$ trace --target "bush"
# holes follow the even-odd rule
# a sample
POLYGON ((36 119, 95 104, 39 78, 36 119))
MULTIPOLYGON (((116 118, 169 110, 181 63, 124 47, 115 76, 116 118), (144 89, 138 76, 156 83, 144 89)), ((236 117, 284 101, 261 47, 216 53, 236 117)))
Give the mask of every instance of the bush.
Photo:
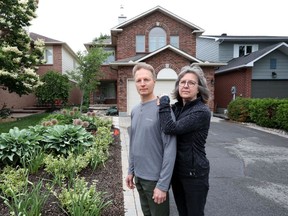
POLYGON ((48 71, 42 78, 41 76, 41 80, 44 84, 40 86, 36 89, 35 94, 38 100, 38 103, 42 105, 44 104, 48 104, 49 105, 54 109, 56 105, 58 106, 67 103, 69 95, 70 84, 67 76, 55 71, 48 71))
POLYGON ((228 106, 228 117, 232 120, 242 122, 250 122, 250 114, 249 105, 251 100, 252 99, 248 98, 237 97, 235 101, 234 99, 228 106))
POLYGON ((4 104, 0 110, 0 119, 3 118, 3 119, 7 118, 10 114, 11 113, 11 109, 10 109, 5 106, 7 106, 4 102, 4 104))
POLYGON ((256 124, 264 127, 277 128, 276 115, 277 108, 278 106, 281 102, 281 100, 268 98, 266 99, 254 99, 250 106, 251 114, 251 120, 256 123, 256 124))
POLYGON ((284 129, 284 130, 288 131, 288 101, 287 99, 284 103, 279 105, 276 112, 276 117, 275 115, 276 120, 275 120, 277 123, 280 129, 284 129))
POLYGON ((277 99, 267 98, 259 99, 241 98, 237 98, 228 105, 228 117, 232 120, 242 122, 252 122, 264 127, 277 128, 287 130, 288 128, 288 99, 277 99))

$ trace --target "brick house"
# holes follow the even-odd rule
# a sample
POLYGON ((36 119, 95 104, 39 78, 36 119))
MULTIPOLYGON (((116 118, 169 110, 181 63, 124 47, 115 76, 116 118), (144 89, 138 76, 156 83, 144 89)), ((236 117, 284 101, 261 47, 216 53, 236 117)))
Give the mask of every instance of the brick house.
POLYGON ((225 34, 219 36, 207 35, 202 35, 197 38, 197 58, 204 59, 210 61, 216 61, 228 63, 220 67, 215 71, 215 112, 221 113, 226 109, 228 105, 235 97, 258 98, 288 98, 288 37, 270 36, 232 36, 225 34))
MULTIPOLYGON (((74 52, 66 43, 34 33, 30 33, 30 39, 35 40, 38 38, 45 40, 45 50, 44 57, 47 63, 40 65, 37 72, 40 76, 51 70, 56 71, 64 75, 66 71, 72 70, 76 68, 78 64, 77 56, 74 52)), ((22 95, 21 97, 14 93, 10 93, 6 90, 0 89, 0 107, 6 104, 8 108, 18 109, 22 109, 22 108, 35 106, 37 103, 37 99, 33 93, 28 95, 22 95)), ((81 93, 79 89, 75 87, 73 87, 70 92, 68 103, 71 104, 80 104, 81 97, 81 93)))
MULTIPOLYGON (((156 95, 163 93, 170 93, 174 87, 175 81, 180 70, 184 66, 193 64, 197 64, 201 66, 207 79, 209 88, 211 92, 211 99, 208 105, 213 113, 214 107, 214 72, 216 68, 223 64, 204 62, 196 58, 196 38, 204 32, 203 29, 159 6, 153 8, 133 18, 123 21, 123 17, 119 17, 121 21, 118 25, 112 28, 110 37, 105 42, 107 51, 112 52, 111 61, 107 62, 102 66, 102 70, 105 74, 97 91, 91 94, 90 104, 96 104, 100 94, 103 95, 105 99, 104 103, 116 103, 119 111, 119 115, 129 115, 133 106, 140 102, 140 98, 136 90, 134 82, 132 78, 132 69, 135 64, 139 62, 145 62, 150 64, 155 68, 157 75, 157 80, 155 88, 156 95)), ((88 48, 92 43, 84 44, 88 48)))

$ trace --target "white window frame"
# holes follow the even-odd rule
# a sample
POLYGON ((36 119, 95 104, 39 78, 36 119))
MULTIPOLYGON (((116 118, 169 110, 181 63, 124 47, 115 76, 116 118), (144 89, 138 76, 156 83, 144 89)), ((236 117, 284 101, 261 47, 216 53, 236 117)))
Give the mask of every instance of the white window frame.
POLYGON ((45 48, 44 55, 43 57, 45 61, 45 64, 53 64, 53 48, 52 46, 48 46, 46 47, 45 48))
POLYGON ((178 48, 179 48, 179 36, 177 35, 174 35, 170 36, 170 44, 175 47, 178 48))
POLYGON ((153 27, 149 33, 149 52, 152 52, 166 45, 167 43, 167 36, 166 32, 163 28, 159 27, 153 27))
POLYGON ((145 52, 145 35, 136 35, 136 53, 143 52, 145 52))
POLYGON ((239 51, 240 47, 244 47, 243 46, 245 47, 244 55, 250 54, 248 53, 247 52, 247 48, 248 46, 252 47, 252 52, 254 52, 258 50, 258 44, 234 44, 234 47, 233 58, 238 58, 239 56, 239 51))

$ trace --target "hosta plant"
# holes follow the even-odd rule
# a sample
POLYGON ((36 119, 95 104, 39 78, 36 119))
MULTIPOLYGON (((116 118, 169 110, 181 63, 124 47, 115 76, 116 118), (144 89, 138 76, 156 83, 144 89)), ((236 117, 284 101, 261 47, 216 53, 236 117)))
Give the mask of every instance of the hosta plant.
POLYGON ((27 163, 25 162, 31 161, 31 158, 34 157, 35 153, 40 151, 38 150, 42 148, 39 144, 42 137, 41 135, 32 131, 33 130, 25 129, 19 130, 19 128, 15 127, 12 129, 10 129, 8 133, 4 133, 0 134, 0 160, 4 165, 8 164, 11 165, 15 165, 13 166, 20 164, 23 166, 27 163))
POLYGON ((82 153, 93 144, 94 140, 94 137, 81 126, 71 125, 55 125, 46 129, 48 130, 43 134, 44 140, 45 150, 49 153, 53 153, 57 155, 61 155, 68 156, 69 152, 78 153, 82 153))

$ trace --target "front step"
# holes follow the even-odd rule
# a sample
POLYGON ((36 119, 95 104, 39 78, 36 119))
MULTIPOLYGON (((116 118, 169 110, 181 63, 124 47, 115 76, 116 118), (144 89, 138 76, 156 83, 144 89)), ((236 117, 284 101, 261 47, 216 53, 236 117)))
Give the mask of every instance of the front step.
POLYGON ((97 111, 98 110, 104 110, 104 111, 108 110, 111 106, 118 106, 115 104, 93 104, 89 106, 89 110, 93 111, 93 110, 97 111))

